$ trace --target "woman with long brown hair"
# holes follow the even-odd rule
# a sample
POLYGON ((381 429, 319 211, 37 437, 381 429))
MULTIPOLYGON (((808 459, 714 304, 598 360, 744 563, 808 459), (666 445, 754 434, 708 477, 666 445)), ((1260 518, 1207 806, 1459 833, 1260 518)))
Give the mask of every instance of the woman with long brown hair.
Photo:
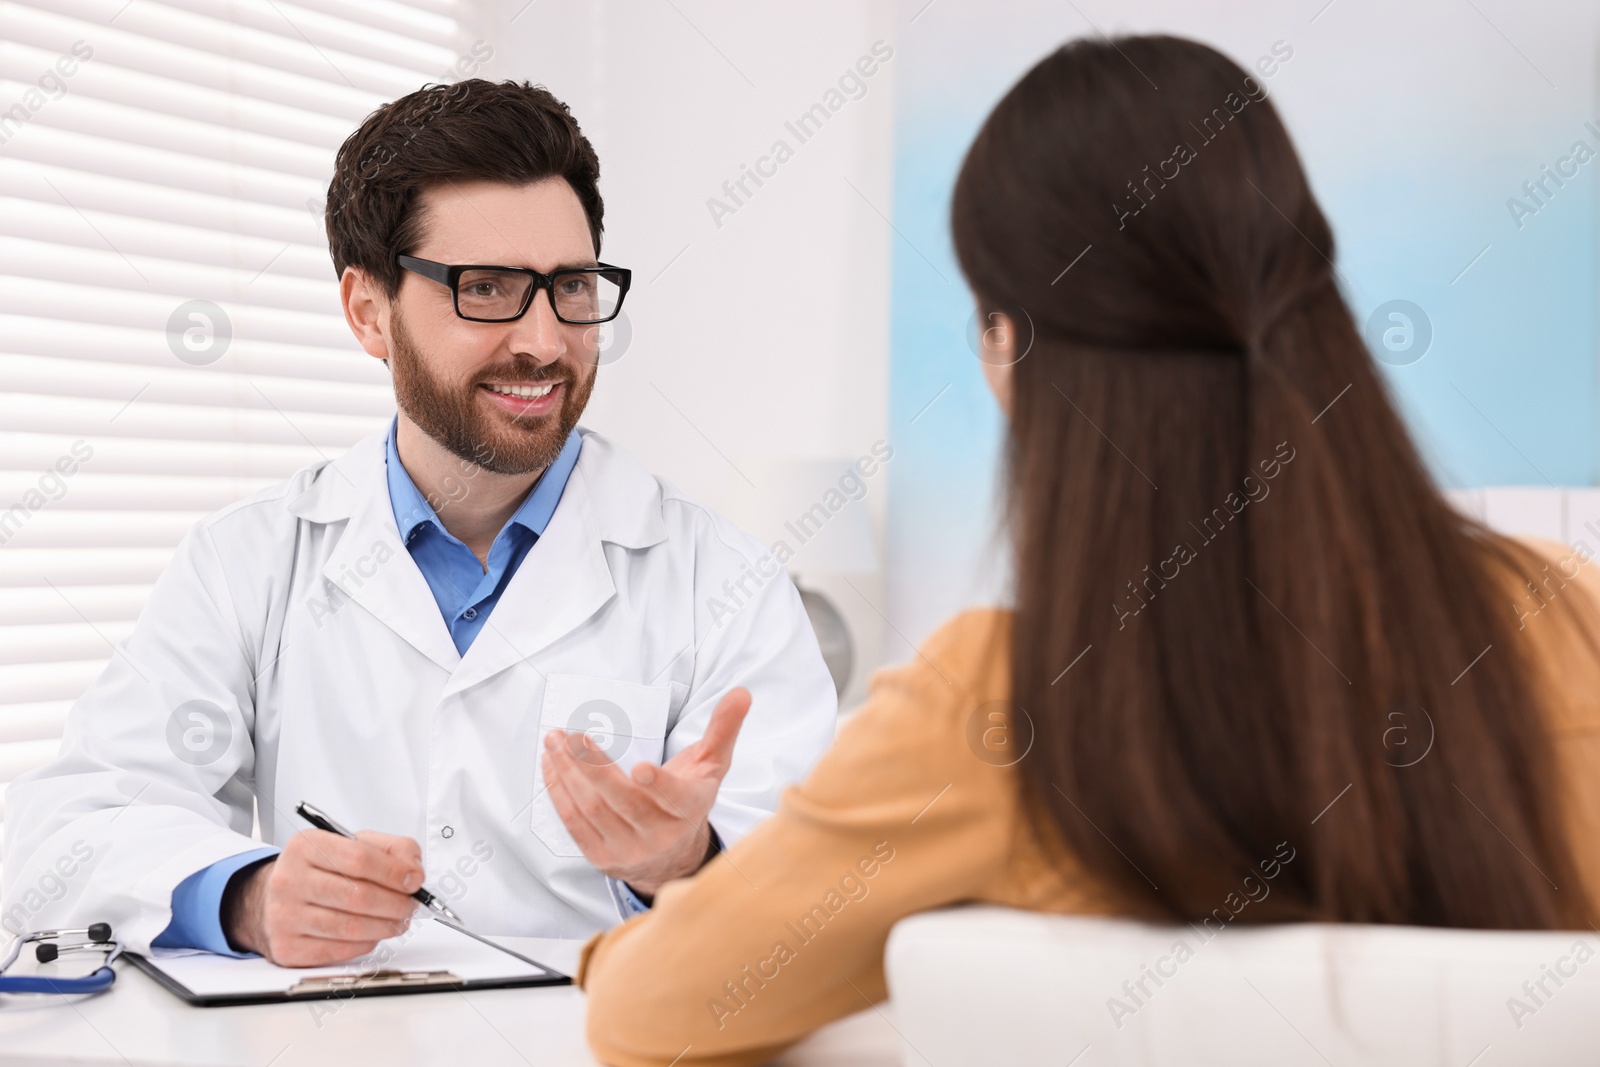
POLYGON ((1071 42, 1039 63, 996 105, 967 154, 953 197, 952 227, 959 260, 991 332, 985 371, 1009 417, 1005 483, 1017 578, 1013 607, 954 618, 906 665, 875 677, 869 702, 772 819, 694 878, 663 889, 652 912, 595 939, 584 954, 592 1045, 607 1063, 755 1063, 819 1025, 884 997, 882 951, 891 924, 910 913, 959 902, 1193 922, 1340 921, 1512 929, 1586 928, 1596 915, 1600 805, 1600 660, 1589 637, 1598 583, 1587 551, 1550 554, 1501 538, 1451 510, 1427 476, 1340 296, 1332 236, 1275 110, 1253 78, 1211 48, 1166 36, 1071 42), (1273 891, 1244 907, 1240 888, 1265 877, 1273 891))

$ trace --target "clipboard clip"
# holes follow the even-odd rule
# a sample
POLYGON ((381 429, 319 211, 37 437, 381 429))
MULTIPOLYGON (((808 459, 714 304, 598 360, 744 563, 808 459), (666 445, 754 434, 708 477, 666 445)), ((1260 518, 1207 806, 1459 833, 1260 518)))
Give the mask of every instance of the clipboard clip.
POLYGON ((414 988, 460 985, 463 981, 451 971, 406 971, 383 969, 357 974, 337 975, 302 979, 286 992, 289 997, 335 995, 369 989, 414 988))

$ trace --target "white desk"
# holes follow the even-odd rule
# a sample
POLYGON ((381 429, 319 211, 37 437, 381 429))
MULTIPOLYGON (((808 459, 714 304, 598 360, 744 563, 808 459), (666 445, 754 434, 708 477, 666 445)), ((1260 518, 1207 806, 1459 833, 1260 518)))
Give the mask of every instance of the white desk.
MULTIPOLYGON (((114 988, 104 994, 76 997, 0 995, 0 1062, 9 1067, 179 1067, 344 1067, 354 1064, 502 1067, 592 1067, 595 1063, 583 1039, 583 994, 573 986, 375 997, 284 1004, 194 1008, 167 992, 131 965, 122 962, 114 988)), ((792 1049, 775 1063, 790 1067, 899 1067, 898 1042, 884 1006, 837 1023, 792 1049)), ((564 973, 573 970, 581 942, 504 937, 503 943, 564 973)))

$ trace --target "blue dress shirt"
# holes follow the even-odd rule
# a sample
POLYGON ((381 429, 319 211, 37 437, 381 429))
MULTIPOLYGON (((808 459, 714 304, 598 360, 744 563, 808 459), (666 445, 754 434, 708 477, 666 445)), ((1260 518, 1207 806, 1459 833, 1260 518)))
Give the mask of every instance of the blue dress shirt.
POLYGON ((223 929, 221 918, 221 903, 226 886, 235 874, 277 855, 279 849, 268 845, 217 862, 187 877, 174 889, 172 897, 172 918, 167 927, 151 942, 153 947, 202 949, 209 952, 238 957, 243 955, 232 948, 223 929))
MULTIPOLYGON (((492 542, 486 567, 464 543, 448 532, 400 462, 396 444, 397 419, 392 422, 386 441, 386 478, 391 505, 401 539, 429 585, 459 653, 464 655, 483 626, 520 563, 550 522, 581 451, 581 436, 573 430, 560 452, 492 542)), ((221 860, 187 877, 173 890, 171 922, 152 942, 152 946, 197 948, 224 955, 241 956, 229 944, 221 923, 221 903, 232 876, 277 854, 275 847, 264 847, 221 860)), ((625 915, 649 909, 625 884, 612 882, 612 891, 625 915)))
POLYGON ((387 442, 387 479, 391 503, 401 539, 428 583, 457 648, 464 655, 485 623, 513 574, 550 521, 581 451, 581 436, 574 430, 559 454, 492 542, 485 567, 465 544, 448 532, 401 464, 392 427, 387 442))

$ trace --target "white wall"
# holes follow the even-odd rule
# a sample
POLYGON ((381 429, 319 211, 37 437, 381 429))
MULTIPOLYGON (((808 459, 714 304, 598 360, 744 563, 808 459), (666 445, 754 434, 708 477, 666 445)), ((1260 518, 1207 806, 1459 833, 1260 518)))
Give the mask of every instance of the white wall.
MULTIPOLYGON (((607 229, 602 258, 635 271, 627 306, 633 339, 620 360, 604 367, 585 423, 619 441, 692 496, 719 509, 749 471, 774 458, 847 459, 867 453, 887 432, 891 142, 895 65, 890 59, 803 145, 784 126, 822 98, 876 40, 890 38, 891 3, 845 0, 777 5, 679 0, 646 3, 599 0, 576 5, 491 0, 481 33, 495 51, 482 76, 540 82, 569 104, 600 156, 607 229), (706 203, 782 137, 795 153, 719 226, 706 203)), ((842 609, 870 665, 882 655, 882 580, 875 576, 809 575, 842 609)), ((881 532, 887 482, 871 478, 866 501, 881 532)))

